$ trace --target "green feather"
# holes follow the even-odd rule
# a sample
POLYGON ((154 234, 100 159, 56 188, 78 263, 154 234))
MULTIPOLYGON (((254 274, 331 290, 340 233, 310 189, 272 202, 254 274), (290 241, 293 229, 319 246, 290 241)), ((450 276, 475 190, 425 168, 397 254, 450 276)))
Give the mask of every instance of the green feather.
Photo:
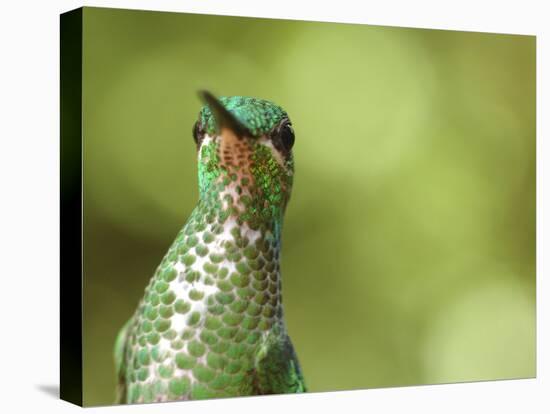
POLYGON ((288 336, 272 335, 266 342, 262 349, 258 354, 255 367, 253 374, 256 377, 254 382, 257 394, 301 393, 307 391, 304 379, 292 344, 288 336))
POLYGON ((126 369, 125 358, 126 346, 127 332, 131 323, 132 319, 129 319, 121 329, 118 334, 115 341, 114 352, 115 369, 118 380, 116 402, 120 404, 126 402, 126 369))

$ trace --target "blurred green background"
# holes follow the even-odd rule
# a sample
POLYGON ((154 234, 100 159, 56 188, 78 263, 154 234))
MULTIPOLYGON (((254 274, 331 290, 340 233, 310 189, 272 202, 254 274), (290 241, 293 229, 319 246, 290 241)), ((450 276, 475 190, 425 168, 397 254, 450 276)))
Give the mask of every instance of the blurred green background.
POLYGON ((535 376, 535 37, 138 11, 84 8, 84 403, 90 405, 113 403, 115 386, 112 349, 117 331, 134 310, 151 275, 197 201, 196 154, 190 130, 201 105, 195 92, 204 87, 219 95, 247 95, 273 100, 288 110, 296 131, 296 177, 283 234, 283 287, 286 318, 310 391, 337 390, 535 376))

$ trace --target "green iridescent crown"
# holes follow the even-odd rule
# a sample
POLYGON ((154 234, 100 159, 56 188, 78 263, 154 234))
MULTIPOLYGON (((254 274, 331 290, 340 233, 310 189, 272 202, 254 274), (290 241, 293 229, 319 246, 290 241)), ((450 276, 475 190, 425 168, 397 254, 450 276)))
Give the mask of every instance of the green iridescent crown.
MULTIPOLYGON (((222 97, 218 98, 219 102, 255 137, 269 133, 282 119, 287 117, 287 113, 279 106, 269 101, 257 98, 238 96, 222 97)), ((213 114, 209 107, 205 104, 199 113, 199 117, 203 130, 210 135, 216 134, 216 123, 213 114)))

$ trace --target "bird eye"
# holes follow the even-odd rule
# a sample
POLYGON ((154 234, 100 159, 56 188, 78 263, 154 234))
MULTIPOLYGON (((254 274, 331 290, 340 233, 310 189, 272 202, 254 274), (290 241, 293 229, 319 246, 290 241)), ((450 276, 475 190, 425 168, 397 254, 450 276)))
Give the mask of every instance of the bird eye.
POLYGON ((279 138, 282 145, 285 151, 290 151, 294 144, 295 138, 294 131, 290 122, 285 122, 282 126, 279 131, 279 138))
POLYGON ((202 141, 202 134, 201 134, 199 122, 197 121, 194 125, 192 131, 193 138, 196 144, 199 145, 200 141, 202 141))

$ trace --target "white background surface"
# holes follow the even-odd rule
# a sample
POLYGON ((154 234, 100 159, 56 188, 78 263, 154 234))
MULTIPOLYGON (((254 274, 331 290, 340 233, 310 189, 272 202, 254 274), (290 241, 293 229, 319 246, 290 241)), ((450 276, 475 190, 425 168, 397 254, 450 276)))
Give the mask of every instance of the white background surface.
MULTIPOLYGON (((57 399, 59 354, 59 13, 81 6, 81 1, 4 1, 0 12, 0 412, 69 413, 80 409, 57 399)), ((186 413, 221 411, 274 413, 292 409, 292 412, 317 410, 321 412, 528 413, 549 412, 542 407, 550 404, 548 319, 549 262, 544 253, 549 251, 548 116, 550 115, 548 77, 550 75, 550 13, 546 10, 545 1, 387 1, 375 4, 342 0, 326 3, 314 0, 277 0, 268 2, 238 0, 225 1, 88 1, 85 5, 537 35, 537 328, 538 328, 537 379, 87 409, 87 412, 152 413, 184 412, 186 413)))

